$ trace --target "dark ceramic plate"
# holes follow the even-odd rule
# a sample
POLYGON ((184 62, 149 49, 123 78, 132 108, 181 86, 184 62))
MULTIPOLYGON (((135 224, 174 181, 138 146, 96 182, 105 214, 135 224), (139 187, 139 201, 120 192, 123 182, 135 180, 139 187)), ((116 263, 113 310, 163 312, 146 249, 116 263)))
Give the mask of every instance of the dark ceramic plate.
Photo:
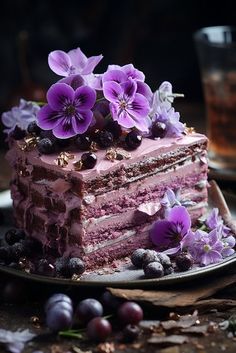
MULTIPOLYGON (((130 288, 155 287, 168 286, 180 283, 193 281, 205 277, 210 277, 222 272, 228 271, 236 262, 236 252, 235 254, 223 260, 217 264, 209 265, 205 267, 197 267, 185 272, 175 273, 156 279, 145 279, 143 276, 143 271, 135 269, 130 263, 121 263, 115 272, 111 267, 85 274, 78 280, 63 279, 59 278, 54 278, 27 273, 23 271, 14 269, 4 266, 0 266, 0 271, 7 274, 34 281, 58 285, 90 286, 130 288)), ((214 207, 218 207, 222 216, 236 235, 236 196, 228 193, 222 194, 217 185, 213 182, 211 186, 209 194, 210 208, 214 207)), ((1 207, 1 200, 4 205, 4 210, 6 203, 6 195, 4 201, 0 194, 0 209, 1 207)), ((0 227, 0 234, 4 234, 6 227, 0 227)))

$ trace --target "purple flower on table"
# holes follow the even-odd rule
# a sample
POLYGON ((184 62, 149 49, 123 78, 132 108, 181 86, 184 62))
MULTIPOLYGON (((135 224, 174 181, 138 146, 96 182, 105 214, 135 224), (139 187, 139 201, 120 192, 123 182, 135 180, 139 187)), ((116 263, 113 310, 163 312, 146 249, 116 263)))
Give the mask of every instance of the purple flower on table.
POLYGON ((224 225, 222 217, 219 214, 219 209, 217 208, 213 208, 211 212, 208 216, 205 222, 206 226, 211 230, 215 229, 219 229, 221 230, 221 234, 224 238, 225 237, 229 234, 230 230, 230 228, 225 225, 224 225))
POLYGON ((144 81, 145 77, 143 73, 135 68, 132 64, 129 64, 122 67, 117 65, 110 65, 108 66, 108 70, 103 74, 102 79, 103 84, 108 81, 114 81, 118 83, 119 84, 126 82, 130 79, 135 81, 137 85, 137 92, 147 98, 148 102, 150 103, 152 99, 153 95, 153 94, 150 88, 144 81))
POLYGON ((223 244, 223 249, 221 253, 223 258, 233 255, 235 251, 233 248, 235 247, 235 241, 236 243, 234 236, 230 236, 226 237, 221 239, 221 240, 223 244))
POLYGON ((96 101, 96 94, 94 90, 87 86, 80 86, 75 90, 70 86, 65 83, 56 83, 50 87, 47 93, 47 98, 48 104, 41 108, 41 109, 38 113, 38 125, 45 130, 52 130, 55 136, 62 139, 71 137, 77 134, 83 134, 88 128, 92 121, 93 115, 91 109, 96 101))
POLYGON ((191 220, 190 216, 188 212, 184 206, 175 206, 171 208, 165 220, 159 220, 154 223, 151 229, 150 234, 150 238, 152 242, 157 248, 158 251, 162 251, 165 250, 170 249, 173 254, 172 248, 176 248, 174 252, 176 252, 180 249, 180 245, 182 240, 190 230, 191 224, 191 220))
POLYGON ((30 122, 34 121, 38 118, 36 118, 37 114, 40 109, 40 108, 36 103, 28 101, 21 99, 20 102, 19 106, 14 107, 9 111, 3 113, 2 116, 2 122, 5 126, 6 127, 3 131, 8 134, 12 132, 15 128, 17 125, 21 130, 26 130, 30 122))
POLYGON ((65 51, 58 50, 51 52, 48 57, 48 63, 51 70, 60 76, 68 76, 76 74, 84 75, 88 75, 92 73, 94 69, 103 57, 102 55, 89 57, 89 58, 82 52, 80 48, 79 48, 68 51, 70 52, 66 53, 65 51))
POLYGON ((25 344, 33 339, 36 335, 36 334, 30 332, 28 329, 20 331, 13 331, 2 329, 0 329, 0 342, 4 344, 6 347, 7 351, 14 353, 20 353, 24 350, 25 346, 25 344))
POLYGON ((165 107, 167 110, 170 109, 174 100, 174 96, 172 90, 172 85, 170 82, 166 81, 164 81, 160 86, 157 91, 154 92, 151 106, 151 110, 150 115, 151 117, 155 116, 155 115, 157 111, 160 107, 165 107))
POLYGON ((157 122, 164 123, 166 127, 166 130, 165 137, 181 137, 185 129, 185 125, 179 121, 180 117, 179 113, 174 110, 174 108, 170 108, 168 111, 165 106, 160 106, 157 110, 157 111, 155 115, 152 119, 152 124, 154 124, 157 122))
POLYGON ((148 100, 142 95, 137 92, 137 82, 129 78, 126 82, 119 83, 113 80, 114 81, 105 81, 103 84, 103 90, 104 96, 110 103, 110 109, 113 119, 119 123, 122 127, 129 128, 135 127, 141 131, 148 131, 148 121, 147 116, 150 110, 148 100))

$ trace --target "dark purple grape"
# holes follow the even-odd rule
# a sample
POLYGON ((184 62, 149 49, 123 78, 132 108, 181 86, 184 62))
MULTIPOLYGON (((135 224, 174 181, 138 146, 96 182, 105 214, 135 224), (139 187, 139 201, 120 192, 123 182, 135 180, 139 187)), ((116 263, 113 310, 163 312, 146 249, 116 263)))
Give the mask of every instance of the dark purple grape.
POLYGON ((12 245, 16 243, 25 238, 25 234, 23 230, 19 229, 18 229, 12 228, 14 229, 9 229, 5 234, 5 240, 7 244, 12 245))
POLYGON ((57 304, 47 311, 46 316, 46 323, 49 329, 50 329, 55 332, 57 332, 61 330, 65 330, 70 328, 72 324, 72 315, 71 311, 64 307, 57 304))
POLYGON ((155 250, 146 250, 145 254, 143 256, 143 267, 144 267, 150 263, 153 262, 160 262, 160 260, 158 254, 155 250))
POLYGON ((42 154, 49 154, 53 152, 54 152, 54 146, 55 148, 53 141, 48 138, 44 138, 40 140, 37 145, 38 149, 38 151, 42 154))
POLYGON ((117 121, 110 120, 106 125, 105 128, 107 131, 111 132, 114 138, 114 139, 118 139, 122 134, 122 130, 120 125, 119 125, 117 121))
POLYGON ((52 277, 55 276, 55 268, 53 264, 51 263, 46 259, 43 258, 39 260, 36 269, 36 273, 40 275, 52 277))
POLYGON ((75 146, 80 150, 86 151, 84 150, 89 150, 91 145, 91 140, 89 136, 87 135, 77 135, 77 136, 74 141, 75 146))
POLYGON ((186 271, 192 268, 193 262, 192 256, 190 254, 186 253, 187 254, 184 253, 177 255, 175 259, 176 265, 179 271, 186 271))
POLYGON ((16 140, 20 140, 24 138, 26 135, 26 131, 21 129, 21 128, 16 125, 14 129, 10 134, 10 138, 11 137, 16 140))
POLYGON ((37 135, 38 136, 42 130, 40 130, 42 129, 38 126, 36 121, 31 121, 33 122, 30 122, 27 128, 28 133, 33 134, 33 133, 37 135))
POLYGON ((71 298, 67 295, 62 293, 57 293, 53 295, 46 301, 46 302, 44 310, 46 312, 51 309, 54 305, 59 303, 62 302, 69 304, 71 307, 71 308, 73 307, 71 298))
POLYGON ((79 304, 76 310, 76 316, 79 321, 80 322, 84 324, 88 323, 90 320, 96 317, 101 317, 103 314, 103 308, 101 304, 98 300, 91 298, 87 298, 89 299, 82 300, 79 304))
POLYGON ((74 274, 79 275, 81 275, 85 270, 85 265, 83 261, 79 258, 73 257, 75 258, 70 258, 68 264, 68 269, 71 276, 74 274))
POLYGON ((93 341, 98 342, 104 342, 108 336, 112 333, 112 327, 109 321, 105 319, 100 317, 96 317, 89 321, 89 322, 86 329, 87 337, 93 341))
POLYGON ((60 276, 66 277, 70 277, 70 274, 68 265, 69 259, 66 257, 61 257, 56 259, 54 264, 56 272, 57 275, 60 276))
POLYGON ((129 149, 136 149, 141 145, 142 141, 142 135, 138 132, 134 130, 133 130, 127 134, 125 140, 126 144, 129 149))
POLYGON ((156 121, 158 122, 154 122, 151 128, 151 132, 153 137, 156 138, 162 138, 166 135, 167 127, 166 129, 166 124, 162 122, 156 121))
POLYGON ((134 266, 138 268, 142 268, 143 266, 143 262, 144 256, 147 250, 143 249, 138 249, 134 251, 131 256, 131 261, 134 266))
POLYGON ((121 299, 118 298, 112 295, 109 291, 104 291, 106 292, 103 292, 100 298, 100 301, 105 309, 107 310, 105 311, 113 311, 117 310, 117 309, 121 304, 122 303, 121 299))
POLYGON ((129 324, 123 329, 122 334, 122 341, 126 343, 130 343, 137 339, 140 334, 140 329, 137 325, 133 325, 129 324))
POLYGON ((143 311, 141 307, 136 303, 131 301, 128 301, 124 303, 118 308, 117 314, 119 319, 121 323, 125 325, 130 324, 138 324, 143 318, 143 311))
POLYGON ((113 144, 113 134, 111 132, 104 130, 106 131, 99 131, 97 138, 99 139, 97 139, 99 146, 100 146, 104 148, 111 147, 113 144))
POLYGON ((87 152, 87 153, 82 154, 81 158, 82 164, 85 169, 91 169, 96 165, 97 159, 96 155, 95 154, 91 152, 87 152))
POLYGON ((147 278, 159 278, 163 276, 164 276, 164 271, 163 267, 160 262, 149 262, 144 268, 144 273, 147 278))

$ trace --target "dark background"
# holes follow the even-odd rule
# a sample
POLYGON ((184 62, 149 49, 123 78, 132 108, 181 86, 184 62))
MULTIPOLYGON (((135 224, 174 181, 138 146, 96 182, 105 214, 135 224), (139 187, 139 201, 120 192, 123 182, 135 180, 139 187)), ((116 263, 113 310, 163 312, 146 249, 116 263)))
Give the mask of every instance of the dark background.
MULTIPOLYGON (((199 70, 193 40, 193 34, 198 28, 215 25, 236 25, 235 0, 221 2, 202 0, 195 1, 185 0, 123 0, 118 1, 106 0, 80 0, 74 1, 66 0, 62 1, 44 0, 38 1, 23 0, 17 1, 10 0, 1 2, 0 15, 0 43, 1 47, 0 66, 1 70, 0 93, 0 113, 10 108, 12 104, 17 104, 20 96, 29 99, 40 99, 51 83, 55 82, 59 78, 52 73, 47 64, 47 57, 49 52, 56 49, 67 51, 80 46, 87 56, 103 54, 104 58, 96 69, 98 73, 106 70, 108 64, 116 63, 121 65, 133 62, 135 66, 145 73, 147 82, 154 91, 163 80, 169 80, 173 84, 175 92, 184 92, 187 102, 202 101, 202 93, 199 70)), ((4 146, 4 136, 0 134, 0 146, 4 146)))

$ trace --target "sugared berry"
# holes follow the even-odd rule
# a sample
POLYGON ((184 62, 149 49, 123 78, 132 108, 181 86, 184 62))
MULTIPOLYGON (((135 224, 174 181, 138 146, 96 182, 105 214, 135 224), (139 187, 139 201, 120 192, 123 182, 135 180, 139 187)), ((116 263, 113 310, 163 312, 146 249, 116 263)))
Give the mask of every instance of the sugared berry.
POLYGON ((42 129, 38 126, 36 121, 31 121, 33 122, 30 122, 27 128, 28 133, 32 134, 33 133, 37 135, 38 136, 40 134, 41 130, 42 129))
POLYGON ((109 321, 105 319, 100 317, 95 317, 97 318, 94 318, 88 323, 86 331, 87 337, 93 341, 98 342, 104 342, 108 336, 112 333, 112 329, 111 325, 109 321))
POLYGON ((121 136, 122 132, 121 126, 119 125, 117 121, 110 120, 106 125, 105 128, 107 131, 111 132, 114 138, 114 139, 118 139, 121 136))
POLYGON ((134 251, 131 256, 131 261, 134 266, 138 268, 142 268, 143 266, 143 262, 144 256, 146 252, 146 250, 144 249, 138 249, 134 251))
POLYGON ((87 169, 91 169, 96 165, 97 159, 96 155, 95 154, 91 152, 86 152, 88 153, 83 153, 81 157, 81 161, 84 168, 87 169))
POLYGON ((164 271, 163 267, 160 262, 150 262, 144 267, 144 271, 145 277, 150 278, 159 278, 163 276, 164 276, 164 271))
POLYGON ((170 267, 164 268, 164 275, 168 275, 173 273, 174 272, 174 268, 172 266, 170 267))
POLYGON ((16 125, 14 129, 10 134, 10 137, 16 140, 20 140, 24 138, 26 135, 26 131, 21 129, 21 128, 16 125))
POLYGON ((137 325, 133 325, 129 324, 123 329, 122 334, 122 341, 126 343, 130 343, 137 339, 140 334, 140 329, 137 325))
POLYGON ((163 253, 157 253, 159 260, 162 265, 164 269, 166 269, 173 266, 172 265, 172 264, 170 259, 168 255, 163 253))
POLYGON ((57 304, 58 305, 53 306, 46 314, 46 323, 49 328, 50 329, 55 332, 57 332, 61 330, 65 330, 70 328, 72 324, 72 315, 71 311, 64 307, 57 304))
POLYGON ((105 130, 103 131, 99 131, 97 138, 98 138, 97 140, 100 147, 106 148, 112 146, 113 144, 113 134, 110 132, 105 130))
POLYGON ((19 229, 18 229, 12 228, 14 229, 9 229, 5 234, 5 240, 7 244, 12 245, 21 240, 25 238, 25 234, 23 230, 19 229))
POLYGON ((158 254, 155 250, 146 250, 145 254, 143 256, 143 267, 144 267, 150 263, 153 262, 160 262, 160 260, 158 254))
POLYGON ((158 122, 154 122, 151 128, 151 132, 153 137, 156 138, 163 138, 166 134, 167 129, 166 128, 166 124, 162 122, 156 121, 158 122))
POLYGON ((72 302, 71 298, 67 295, 62 293, 57 293, 53 295, 47 300, 47 301, 45 305, 45 312, 46 312, 56 304, 61 302, 68 303, 72 308, 72 302))
POLYGON ((143 318, 143 311, 141 307, 136 303, 131 301, 128 301, 124 303, 118 308, 117 314, 120 322, 125 325, 130 324, 138 324, 143 318))
POLYGON ((79 303, 77 308, 76 311, 76 316, 79 321, 80 322, 84 324, 88 323, 90 320, 96 317, 101 317, 103 314, 103 308, 101 304, 98 300, 92 298, 88 298, 88 299, 83 300, 79 303))
POLYGON ((48 138, 44 138, 40 140, 37 145, 38 149, 38 151, 42 154, 49 154, 53 152, 54 150, 54 143, 48 138))
POLYGON ((53 264, 51 263, 46 259, 43 258, 38 261, 38 263, 36 269, 37 274, 45 276, 53 277, 55 274, 55 268, 53 264))
POLYGON ((70 277, 70 274, 68 266, 69 259, 66 257, 61 257, 56 259, 54 264, 56 272, 57 275, 60 276, 66 277, 70 277))
POLYGON ((74 274, 79 275, 81 275, 85 270, 85 265, 83 261, 79 258, 73 257, 75 258, 70 258, 68 264, 68 269, 71 276, 74 274))
POLYGON ((87 135, 77 135, 74 141, 75 146, 80 150, 81 150, 85 151, 90 149, 91 144, 91 140, 89 136, 87 135))
POLYGON ((184 253, 177 255, 175 259, 176 265, 179 271, 185 271, 189 270, 192 266, 193 264, 193 260, 191 255, 187 253, 184 253))
POLYGON ((138 132, 134 130, 133 130, 127 134, 125 140, 126 144, 129 149, 135 149, 139 147, 141 145, 142 141, 142 135, 138 132))

